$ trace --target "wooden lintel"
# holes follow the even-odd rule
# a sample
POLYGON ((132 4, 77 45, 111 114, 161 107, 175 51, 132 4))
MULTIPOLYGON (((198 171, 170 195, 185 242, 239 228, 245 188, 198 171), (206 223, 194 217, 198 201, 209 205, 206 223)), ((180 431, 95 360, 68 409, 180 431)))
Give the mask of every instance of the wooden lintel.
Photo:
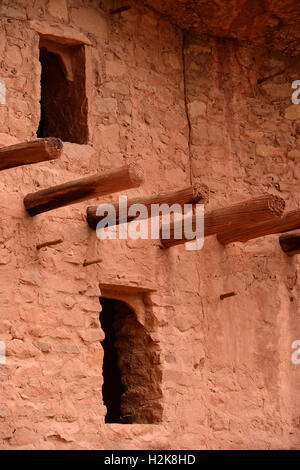
MULTIPOLYGON (((208 202, 209 192, 208 187, 204 184, 196 184, 196 185, 187 187, 177 191, 171 191, 151 196, 132 198, 127 201, 127 207, 129 208, 135 204, 141 204, 147 208, 147 210, 151 209, 151 204, 167 204, 169 205, 178 204, 182 207, 186 204, 195 204, 199 202, 206 203, 208 202)), ((97 225, 105 216, 97 216, 97 210, 98 206, 89 206, 87 209, 87 220, 88 224, 91 228, 96 229, 97 225)), ((120 210, 119 203, 113 203, 116 214, 116 225, 125 222, 129 222, 135 219, 138 215, 132 216, 128 216, 126 220, 120 220, 119 216, 120 214, 120 210)))
POLYGON ((288 212, 280 218, 275 218, 271 220, 258 224, 254 224, 234 230, 227 231, 218 235, 217 237, 218 241, 224 245, 235 242, 246 242, 253 239, 273 234, 280 233, 288 232, 293 230, 300 229, 300 210, 296 210, 288 212))
MULTIPOLYGON (((225 232, 229 230, 235 230, 264 221, 273 219, 282 215, 285 205, 284 200, 274 195, 264 194, 264 195, 222 208, 205 213, 204 218, 204 236, 209 236, 225 232)), ((161 237, 161 241, 164 247, 168 248, 176 245, 185 243, 190 240, 185 238, 184 234, 183 225, 185 219, 170 223, 170 238, 166 239, 161 237), (177 228, 181 224, 182 237, 177 239, 174 235, 181 232, 177 228)), ((196 230, 196 215, 193 215, 191 220, 193 229, 196 230)), ((161 235, 166 230, 161 229, 161 235)))
POLYGON ((31 193, 25 196, 24 203, 27 212, 32 216, 61 207, 66 206, 90 199, 137 187, 141 185, 143 181, 143 171, 137 164, 131 164, 112 171, 83 178, 31 193))
POLYGON ((129 295, 133 295, 137 293, 144 294, 142 293, 149 294, 155 292, 157 289, 157 287, 146 284, 143 282, 134 284, 130 283, 126 284, 117 283, 114 281, 100 282, 99 286, 102 294, 104 297, 106 292, 116 292, 129 295))
POLYGON ((25 142, 5 147, 0 148, 0 170, 31 164, 52 160, 59 158, 61 154, 63 146, 61 139, 50 137, 48 138, 38 139, 33 141, 25 142))
POLYGON ((279 240, 280 245, 283 251, 289 256, 293 256, 299 254, 300 254, 300 233, 299 231, 291 233, 280 235, 279 240))

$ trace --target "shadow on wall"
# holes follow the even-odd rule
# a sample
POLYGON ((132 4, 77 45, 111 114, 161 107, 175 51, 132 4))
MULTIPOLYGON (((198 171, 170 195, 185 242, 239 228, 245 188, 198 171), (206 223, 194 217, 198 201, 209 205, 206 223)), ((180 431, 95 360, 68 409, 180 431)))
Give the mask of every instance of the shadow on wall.
POLYGON ((100 322, 105 335, 105 340, 101 343, 104 350, 103 371, 103 385, 102 389, 104 405, 108 408, 105 423, 116 423, 131 424, 135 423, 146 424, 156 424, 162 421, 162 395, 161 388, 162 374, 159 362, 159 349, 145 329, 138 321, 134 312, 124 301, 106 298, 100 298, 102 309, 100 316, 100 322))

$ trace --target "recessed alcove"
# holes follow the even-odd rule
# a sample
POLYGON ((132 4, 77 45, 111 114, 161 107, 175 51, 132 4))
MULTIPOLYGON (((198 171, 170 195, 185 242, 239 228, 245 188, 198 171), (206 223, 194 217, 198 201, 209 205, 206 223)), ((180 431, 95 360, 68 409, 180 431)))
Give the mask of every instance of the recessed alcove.
POLYGON ((100 323, 105 335, 105 340, 101 343, 104 350, 103 369, 103 384, 102 391, 104 404, 107 408, 106 423, 138 424, 157 424, 161 422, 162 416, 162 393, 161 388, 162 374, 159 357, 159 345, 151 338, 151 334, 139 320, 134 309, 127 303, 109 294, 109 297, 101 297, 100 301, 102 309, 100 316, 100 323))
POLYGON ((80 45, 70 46, 41 38, 40 43, 40 53, 39 57, 41 65, 41 112, 39 126, 37 132, 37 137, 41 138, 48 137, 57 137, 64 141, 82 144, 86 144, 88 140, 87 109, 85 66, 85 53, 84 46, 80 45))

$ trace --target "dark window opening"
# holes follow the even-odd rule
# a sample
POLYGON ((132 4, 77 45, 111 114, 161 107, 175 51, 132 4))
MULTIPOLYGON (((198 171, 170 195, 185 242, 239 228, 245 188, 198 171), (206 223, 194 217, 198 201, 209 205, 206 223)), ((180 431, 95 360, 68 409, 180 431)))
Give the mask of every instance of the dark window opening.
POLYGON ((100 322, 105 335, 105 340, 101 343, 104 350, 103 369, 103 382, 102 391, 104 404, 107 408, 106 423, 125 423, 129 424, 136 423, 153 424, 161 422, 162 416, 161 393, 161 382, 162 376, 159 359, 159 349, 158 344, 154 342, 143 326, 139 323, 133 310, 124 302, 117 300, 105 298, 100 298, 102 309, 100 316, 100 322))
POLYGON ((41 41, 40 46, 41 80, 41 114, 39 126, 37 132, 37 137, 41 138, 46 137, 57 137, 64 141, 82 144, 87 143, 88 136, 87 119, 87 102, 85 84, 85 55, 83 46, 64 46, 48 41, 41 41))

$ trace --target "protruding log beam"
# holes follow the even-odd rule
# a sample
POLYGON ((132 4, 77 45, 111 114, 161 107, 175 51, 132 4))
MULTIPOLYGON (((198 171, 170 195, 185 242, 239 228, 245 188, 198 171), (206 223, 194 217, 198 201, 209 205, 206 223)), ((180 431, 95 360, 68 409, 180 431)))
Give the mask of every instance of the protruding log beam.
POLYGON ((63 145, 60 139, 52 137, 45 138, 0 148, 0 170, 2 170, 23 165, 33 164, 38 162, 47 161, 59 158, 62 151, 63 145))
POLYGON ((72 181, 26 195, 23 202, 28 213, 32 216, 58 208, 80 202, 85 200, 94 198, 137 187, 141 185, 143 181, 143 171, 137 164, 131 164, 103 174, 99 174, 72 181))
MULTIPOLYGON (((261 196, 232 205, 224 208, 218 209, 205 213, 204 218, 204 236, 208 236, 218 234, 229 230, 236 230, 251 224, 256 224, 263 221, 273 219, 282 215, 285 205, 284 200, 276 196, 266 194, 261 196)), ((171 223, 170 229, 170 239, 161 239, 162 244, 167 248, 180 244, 186 243, 188 240, 184 237, 180 239, 175 238, 176 228, 177 224, 183 224, 183 220, 171 223)), ((192 215, 192 225, 194 231, 196 228, 196 216, 192 215)))
MULTIPOLYGON (((195 204, 201 201, 204 203, 208 203, 209 189, 205 184, 196 184, 196 185, 187 187, 178 191, 172 191, 158 194, 154 196, 132 198, 127 201, 127 207, 129 208, 135 204, 143 204, 149 210, 152 204, 165 204, 172 205, 177 203, 182 206, 185 204, 195 204)), ((91 228, 96 229, 98 222, 102 220, 105 216, 97 216, 97 206, 89 206, 87 209, 87 222, 91 228)), ((125 222, 119 219, 119 203, 114 203, 114 208, 116 212, 116 224, 125 222)), ((127 222, 134 220, 137 216, 127 216, 127 222)))
POLYGON ((40 244, 38 244, 36 245, 36 249, 39 250, 45 247, 52 246, 59 244, 63 242, 63 239, 61 238, 59 239, 58 239, 51 241, 44 242, 40 244))
POLYGON ((293 256, 299 254, 300 254, 300 232, 299 231, 293 233, 280 235, 279 240, 280 245, 283 251, 289 256, 293 256))
POLYGON ((294 230, 300 228, 300 210, 295 211, 291 211, 287 213, 281 218, 276 218, 259 224, 255 224, 244 227, 234 230, 227 231, 223 233, 219 233, 217 236, 218 241, 224 245, 235 242, 246 242, 253 239, 273 234, 286 232, 294 230))
POLYGON ((220 295, 220 300, 224 300, 226 298, 233 297, 231 296, 236 296, 237 294, 237 293, 233 291, 231 292, 230 292, 223 294, 220 295))
POLYGON ((97 264, 103 261, 102 259, 96 259, 94 260, 86 260, 83 262, 83 266, 85 267, 95 264, 97 264))

